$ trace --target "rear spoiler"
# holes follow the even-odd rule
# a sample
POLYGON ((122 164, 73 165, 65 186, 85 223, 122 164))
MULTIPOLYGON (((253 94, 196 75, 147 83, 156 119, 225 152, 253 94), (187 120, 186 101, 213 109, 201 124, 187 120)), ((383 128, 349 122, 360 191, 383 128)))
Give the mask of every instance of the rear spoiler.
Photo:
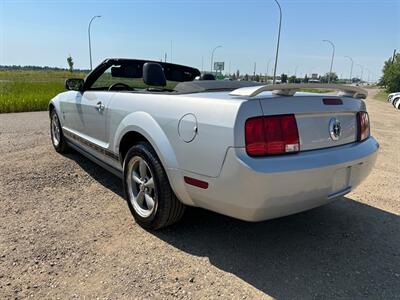
POLYGON ((237 89, 231 92, 230 95, 235 96, 242 96, 253 97, 265 91, 272 91, 274 94, 284 96, 293 96, 298 90, 305 89, 314 89, 333 90, 337 90, 341 92, 337 95, 348 97, 364 99, 368 96, 368 92, 365 90, 358 87, 345 85, 331 84, 316 84, 312 83, 310 84, 276 84, 260 86, 246 87, 237 89))

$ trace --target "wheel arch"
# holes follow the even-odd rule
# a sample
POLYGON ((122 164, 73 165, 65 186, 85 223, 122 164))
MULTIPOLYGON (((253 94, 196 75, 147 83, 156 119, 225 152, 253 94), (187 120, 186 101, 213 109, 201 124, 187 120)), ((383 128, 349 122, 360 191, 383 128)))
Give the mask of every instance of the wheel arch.
POLYGON ((49 115, 50 113, 51 115, 51 113, 55 108, 55 106, 54 105, 51 101, 48 106, 49 115))
MULTIPOLYGON (((50 100, 48 107, 49 117, 51 117, 51 113, 54 109, 55 110, 59 117, 60 115, 60 105, 58 100, 57 102, 58 96, 57 96, 50 100)), ((59 118, 61 123, 63 120, 60 118, 59 118)), ((61 125, 63 125, 62 122, 61 125)))
POLYGON ((150 144, 151 144, 142 134, 136 131, 127 131, 121 139, 119 143, 119 155, 121 163, 122 164, 124 160, 127 153, 132 146, 139 143, 140 142, 146 142, 150 144))
MULTIPOLYGON (((127 151, 126 147, 131 146, 138 142, 143 141, 148 142, 153 147, 162 163, 164 168, 177 168, 178 166, 175 154, 167 137, 163 130, 150 114, 143 112, 133 112, 124 118, 119 125, 114 136, 114 140, 113 144, 115 153, 119 153, 125 155, 127 151)), ((121 163, 123 163, 123 157, 121 157, 121 163)))
POLYGON ((163 130, 154 118, 149 114, 145 112, 134 112, 125 117, 121 122, 115 133, 113 145, 115 153, 119 153, 121 164, 123 164, 124 158, 130 147, 142 141, 150 144, 156 153, 166 173, 172 188, 178 198, 184 203, 190 205, 194 205, 188 194, 184 183, 183 176, 179 170, 179 168, 176 156, 172 146, 163 130))

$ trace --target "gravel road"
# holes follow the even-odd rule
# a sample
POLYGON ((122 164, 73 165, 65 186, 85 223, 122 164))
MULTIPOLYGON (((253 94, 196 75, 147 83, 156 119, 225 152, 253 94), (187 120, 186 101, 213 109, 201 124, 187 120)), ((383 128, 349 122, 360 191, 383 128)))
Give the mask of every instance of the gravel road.
POLYGON ((377 165, 368 179, 347 197, 320 208, 292 216, 260 223, 247 223, 198 209, 191 210, 179 224, 155 233, 145 231, 135 224, 121 195, 121 181, 77 153, 64 156, 56 153, 50 144, 47 112, 0 114, 0 298, 26 298, 145 298, 149 299, 182 298, 194 299, 207 298, 262 299, 270 297, 280 299, 295 298, 400 299, 400 154, 400 113, 387 104, 370 98, 366 101, 370 114, 373 134, 381 144, 377 165))

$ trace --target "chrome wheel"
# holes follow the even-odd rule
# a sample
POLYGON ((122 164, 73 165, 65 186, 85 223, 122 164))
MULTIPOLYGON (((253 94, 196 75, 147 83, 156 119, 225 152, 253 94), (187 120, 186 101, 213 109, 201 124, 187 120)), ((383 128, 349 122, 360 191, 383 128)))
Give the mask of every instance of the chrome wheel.
POLYGON ((142 157, 138 156, 134 156, 128 163, 128 171, 126 179, 126 183, 128 188, 129 199, 134 209, 141 217, 145 218, 150 216, 157 208, 156 193, 156 188, 155 190, 153 175, 147 163, 142 157))
POLYGON ((52 140, 55 147, 58 147, 59 143, 60 145, 61 132, 60 125, 57 114, 55 113, 53 113, 51 124, 51 130, 52 140))

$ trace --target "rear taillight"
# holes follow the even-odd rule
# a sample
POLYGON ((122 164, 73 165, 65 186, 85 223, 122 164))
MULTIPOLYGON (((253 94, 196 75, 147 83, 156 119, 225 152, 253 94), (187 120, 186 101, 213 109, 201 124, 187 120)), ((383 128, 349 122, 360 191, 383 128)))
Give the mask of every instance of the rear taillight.
POLYGON ((370 128, 369 117, 367 112, 358 112, 357 114, 358 132, 357 139, 358 141, 362 141, 366 139, 370 136, 370 128))
POLYGON ((259 156, 281 154, 298 152, 300 148, 298 130, 296 120, 294 114, 284 115, 258 117, 252 118, 247 120, 245 126, 245 130, 246 150, 249 156, 259 156))

